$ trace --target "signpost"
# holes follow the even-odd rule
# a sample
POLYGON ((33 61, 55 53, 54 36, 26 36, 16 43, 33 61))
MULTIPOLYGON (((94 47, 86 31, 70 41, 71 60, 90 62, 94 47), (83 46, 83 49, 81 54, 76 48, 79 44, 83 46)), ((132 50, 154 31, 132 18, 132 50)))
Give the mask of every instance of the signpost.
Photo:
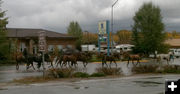
POLYGON ((110 53, 109 48, 110 44, 109 46, 110 40, 109 36, 110 38, 109 32, 109 21, 108 20, 104 21, 100 21, 98 24, 99 29, 97 30, 99 30, 98 35, 98 41, 99 53, 100 51, 101 47, 100 49, 101 46, 101 42, 106 42, 107 44, 107 55, 109 56, 110 53))
POLYGON ((39 51, 42 52, 42 59, 43 63, 42 61, 43 71, 43 78, 45 76, 45 72, 44 61, 44 53, 46 50, 46 32, 44 31, 40 31, 39 34, 39 51))

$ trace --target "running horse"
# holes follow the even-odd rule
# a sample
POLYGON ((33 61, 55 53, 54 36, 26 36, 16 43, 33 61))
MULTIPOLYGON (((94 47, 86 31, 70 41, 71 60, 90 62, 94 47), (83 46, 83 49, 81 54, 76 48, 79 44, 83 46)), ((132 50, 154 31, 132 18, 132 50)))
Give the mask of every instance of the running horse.
POLYGON ((109 56, 105 53, 99 53, 98 52, 97 57, 101 58, 102 63, 102 67, 104 67, 105 64, 108 68, 107 60, 108 61, 110 62, 110 67, 111 69, 111 64, 114 63, 115 63, 115 64, 117 68, 117 64, 116 61, 117 57, 113 55, 109 55, 109 56))
MULTIPOLYGON (((68 63, 69 67, 73 66, 74 64, 76 68, 77 62, 77 57, 73 54, 70 55, 64 55, 63 54, 62 59, 59 63, 60 63, 61 67, 66 66, 66 68, 68 63), (64 63, 61 63, 62 62, 64 63), (61 64, 62 64, 63 65, 61 65, 61 64)), ((57 64, 57 66, 58 66, 58 65, 57 64)))
POLYGON ((22 63, 26 63, 26 69, 29 69, 30 65, 32 66, 35 71, 35 69, 33 64, 34 58, 31 54, 31 56, 28 56, 30 55, 24 56, 22 52, 16 52, 13 57, 14 57, 14 58, 16 62, 16 70, 19 70, 19 64, 22 63))
POLYGON ((16 70, 19 70, 19 63, 26 62, 26 60, 24 56, 23 57, 23 53, 19 52, 13 54, 13 58, 15 59, 16 63, 16 70))
POLYGON ((132 63, 132 64, 136 66, 137 64, 141 64, 140 63, 141 56, 138 54, 130 54, 127 52, 123 52, 123 57, 128 59, 127 67, 128 66, 131 59, 132 63), (134 62, 136 59, 137 63, 135 64, 134 62))
POLYGON ((77 59, 77 61, 81 61, 83 64, 83 65, 85 69, 88 63, 88 61, 92 56, 92 54, 88 52, 84 53, 86 52, 81 53, 83 52, 79 53, 81 52, 75 54, 75 55, 77 59))

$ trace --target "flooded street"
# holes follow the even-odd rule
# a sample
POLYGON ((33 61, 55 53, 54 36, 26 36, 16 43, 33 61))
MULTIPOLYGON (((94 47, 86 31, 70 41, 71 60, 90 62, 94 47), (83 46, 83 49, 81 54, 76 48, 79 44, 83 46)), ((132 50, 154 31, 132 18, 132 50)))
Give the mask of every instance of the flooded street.
MULTIPOLYGON (((168 79, 180 79, 180 75, 171 74, 165 75, 150 75, 152 74, 146 75, 136 75, 132 76, 131 69, 132 65, 131 63, 129 67, 126 66, 127 62, 118 62, 118 67, 121 67, 122 71, 123 71, 124 77, 103 79, 99 79, 75 81, 71 81, 67 82, 57 81, 38 84, 25 85, 15 86, 17 85, 12 86, 8 86, 0 87, 0 94, 51 94, 163 94, 165 86, 165 80, 168 79)), ((15 66, 1 66, 0 69, 0 82, 2 83, 12 81, 13 79, 17 79, 29 76, 38 76, 42 75, 42 72, 34 71, 31 69, 28 71, 25 70, 25 66, 21 64, 19 72, 15 70, 15 66)), ((93 73, 97 67, 101 67, 101 63, 90 63, 86 69, 85 70, 80 62, 79 65, 79 70, 84 72, 93 73)), ((178 59, 173 62, 170 63, 173 64, 179 65, 179 59, 178 59)), ((150 64, 148 63, 142 63, 145 64, 150 64)), ((47 69, 48 65, 46 65, 47 69)))
POLYGON ((164 75, 144 76, 140 75, 142 76, 125 77, 119 78, 104 79, 88 80, 83 80, 75 82, 51 82, 40 84, 36 84, 20 86, 9 86, 5 87, 0 90, 0 94, 44 94, 163 94, 165 86, 164 87, 165 81, 165 79, 176 79, 180 78, 180 75, 164 75))

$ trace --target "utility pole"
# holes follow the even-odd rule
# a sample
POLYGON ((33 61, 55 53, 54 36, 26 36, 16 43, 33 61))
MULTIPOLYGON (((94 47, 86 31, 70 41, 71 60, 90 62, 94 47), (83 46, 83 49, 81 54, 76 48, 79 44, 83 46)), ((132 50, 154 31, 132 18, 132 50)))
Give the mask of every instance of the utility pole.
POLYGON ((111 53, 113 53, 114 44, 113 41, 113 9, 114 5, 118 2, 118 0, 114 3, 113 4, 111 8, 111 53))

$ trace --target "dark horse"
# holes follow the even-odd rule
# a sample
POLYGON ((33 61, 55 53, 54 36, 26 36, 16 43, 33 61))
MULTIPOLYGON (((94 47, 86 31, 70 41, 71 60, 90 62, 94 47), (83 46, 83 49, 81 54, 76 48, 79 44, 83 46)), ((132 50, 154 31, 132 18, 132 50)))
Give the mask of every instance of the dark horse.
POLYGON ((80 52, 76 54, 77 60, 78 61, 82 62, 84 67, 86 67, 88 63, 88 60, 91 58, 92 54, 88 52, 81 52, 80 54, 80 52))
POLYGON ((86 67, 88 63, 88 60, 91 58, 92 54, 87 52, 86 53, 84 52, 76 52, 72 53, 68 53, 67 55, 67 53, 63 55, 59 56, 58 57, 59 62, 58 62, 56 66, 57 68, 59 64, 62 68, 62 66, 66 66, 68 64, 71 68, 71 66, 75 66, 75 68, 77 64, 78 65, 77 61, 78 61, 82 62, 84 67, 86 67))
POLYGON ((115 62, 115 64, 117 68, 117 64, 116 61, 117 57, 113 55, 109 55, 109 56, 105 53, 99 53, 98 52, 97 57, 100 57, 102 61, 102 66, 103 68, 105 64, 108 68, 107 60, 108 61, 110 61, 110 68, 113 61, 114 64, 115 62))
MULTIPOLYGON (((77 62, 77 57, 73 54, 70 55, 64 55, 63 54, 62 59, 59 63, 61 66, 61 67, 66 66, 66 68, 68 63, 69 67, 73 66, 74 64, 76 68, 77 62), (64 63, 61 63, 62 62, 64 63)), ((58 62, 57 65, 58 66, 58 62)))
POLYGON ((35 69, 33 63, 32 59, 33 60, 32 58, 28 56, 24 56, 23 53, 19 52, 18 52, 15 54, 14 55, 16 62, 16 70, 19 70, 19 63, 24 63, 22 62, 26 63, 26 67, 27 65, 26 69, 28 69, 30 66, 31 65, 35 71, 35 69))
POLYGON ((140 64, 140 62, 141 56, 138 54, 129 54, 128 52, 124 52, 123 55, 123 57, 128 59, 127 67, 129 64, 130 59, 131 60, 133 64, 133 65, 137 66, 135 65, 140 64), (134 62, 136 59, 137 63, 135 64, 134 62))

